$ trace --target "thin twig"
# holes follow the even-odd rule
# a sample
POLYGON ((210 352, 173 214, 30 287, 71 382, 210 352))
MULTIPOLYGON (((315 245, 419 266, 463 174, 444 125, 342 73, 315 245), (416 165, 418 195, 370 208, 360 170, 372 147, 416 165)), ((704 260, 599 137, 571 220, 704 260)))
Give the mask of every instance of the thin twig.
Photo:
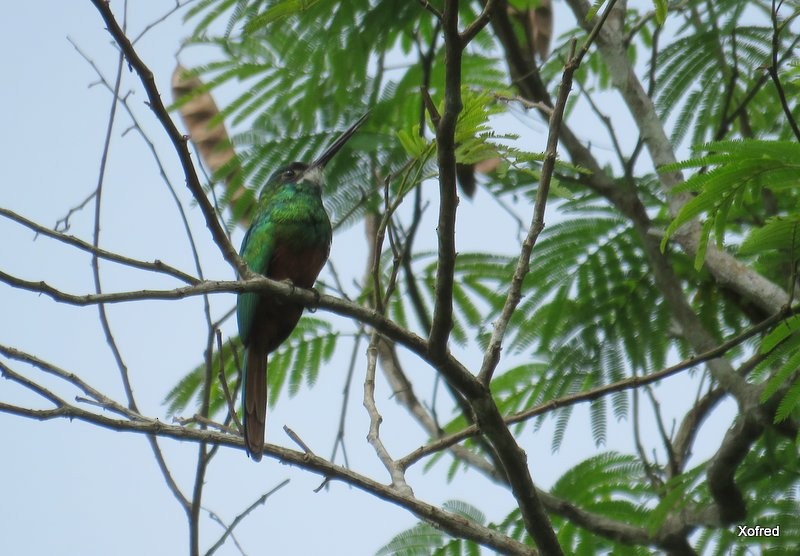
POLYGON ((661 440, 667 455, 671 475, 677 474, 677 461, 673 444, 672 439, 674 435, 674 429, 672 434, 667 433, 662 414, 660 404, 649 384, 644 387, 652 406, 657 426, 661 440))
POLYGON ((342 401, 340 413, 339 424, 330 460, 335 462, 338 447, 341 446, 345 466, 349 468, 349 463, 344 439, 345 435, 345 427, 347 411, 349 403, 350 390, 358 356, 358 349, 360 345, 361 339, 364 334, 364 328, 362 325, 356 335, 351 355, 342 395, 342 401))
POLYGON ((549 190, 557 155, 558 140, 561 133, 561 124, 575 73, 614 6, 616 0, 611 0, 584 42, 579 52, 575 55, 576 43, 574 39, 571 43, 567 61, 563 73, 555 105, 550 115, 548 137, 532 221, 527 235, 523 243, 503 308, 496 322, 477 377, 484 385, 488 386, 500 360, 502 344, 508 325, 522 297, 521 292, 524 279, 530 269, 530 261, 533 249, 540 234, 544 227, 544 217, 549 190))
POLYGON ((382 422, 382 417, 378 411, 374 398, 375 380, 377 361, 377 344, 380 335, 374 331, 367 352, 367 370, 364 382, 364 392, 363 403, 370 418, 370 424, 367 439, 391 477, 391 487, 408 496, 413 496, 413 491, 406 481, 403 468, 390 456, 380 437, 380 426, 382 422))
MULTIPOLYGON (((653 383, 721 356, 750 338, 768 329, 793 314, 800 314, 800 306, 772 316, 731 339, 712 349, 650 374, 641 376, 636 375, 602 386, 549 401, 506 417, 505 422, 510 425, 526 421, 531 418, 557 409, 595 400, 606 395, 631 389, 653 383)), ((406 466, 430 454, 435 453, 451 445, 478 434, 480 432, 477 426, 472 425, 450 435, 441 438, 415 450, 399 460, 406 466)))
POLYGON ((121 49, 132 68, 136 71, 146 91, 150 106, 172 142, 183 168, 187 186, 200 207, 214 241, 217 245, 226 261, 244 278, 254 275, 239 257, 218 219, 215 211, 204 192, 193 163, 188 145, 188 137, 181 134, 170 117, 156 86, 153 73, 138 55, 124 31, 118 23, 107 1, 101 0, 91 0, 105 22, 108 30, 121 49))
POLYGON ((240 522, 259 506, 265 504, 266 500, 271 496, 289 483, 290 479, 286 479, 261 496, 256 500, 242 512, 236 516, 229 526, 225 526, 220 519, 217 521, 225 527, 225 531, 215 544, 205 553, 205 556, 211 556, 216 550, 222 546, 228 537, 232 535, 233 531, 240 522))
POLYGON ((493 93, 493 97, 497 100, 508 104, 513 102, 518 103, 525 109, 534 109, 538 110, 550 118, 552 113, 553 107, 541 101, 531 101, 520 96, 513 96, 497 93, 493 93))
MULTIPOLYGON (((768 69, 769 74, 775 86, 783 111, 796 139, 800 142, 800 128, 789 106, 784 89, 780 80, 779 73, 778 53, 780 42, 780 33, 787 22, 779 25, 778 18, 778 13, 779 7, 776 3, 776 0, 772 0, 771 19, 773 27, 772 44, 771 63, 768 69)), ((793 17, 799 15, 796 11, 793 17)))
POLYGON ((494 0, 486 0, 484 4, 482 11, 475 20, 471 22, 469 26, 461 34, 461 40, 462 48, 467 46, 484 27, 489 23, 491 11, 493 7, 494 0))
POLYGON ((56 221, 54 226, 54 230, 64 232, 68 231, 71 225, 70 222, 72 215, 79 211, 84 209, 88 203, 94 199, 96 194, 96 190, 92 190, 79 204, 69 209, 66 215, 56 221))
POLYGON ((442 14, 436 7, 432 6, 429 0, 418 0, 421 5, 424 9, 428 11, 432 14, 439 20, 443 18, 442 14))
POLYGON ((74 236, 55 231, 32 221, 10 210, 0 207, 0 215, 26 227, 34 231, 38 235, 42 235, 72 246, 104 259, 135 268, 170 275, 188 284, 197 284, 200 280, 159 260, 151 262, 138 260, 97 247, 74 236))
MULTIPOLYGON (((224 529, 228 529, 228 525, 215 513, 211 510, 204 507, 203 509, 209 514, 209 518, 216 522, 224 529)), ((230 537, 234 544, 234 545, 242 556, 248 556, 236 537, 232 532, 230 537)), ((208 555, 208 552, 205 553, 208 555)))
POLYGON ((315 454, 306 443, 301 439, 297 433, 290 428, 284 424, 283 429, 288 436, 303 450, 305 454, 312 456, 315 454))
POLYGON ((524 279, 530 269, 530 261, 533 249, 540 234, 544 227, 544 215, 557 154, 557 149, 561 123, 571 87, 572 79, 577 66, 578 60, 575 56, 576 43, 574 39, 571 44, 567 63, 564 70, 555 106, 550 117, 547 145, 531 224, 521 249, 504 305, 494 326, 490 340, 484 356, 478 378, 484 385, 488 385, 499 362, 502 344, 509 323, 522 297, 521 291, 524 279))
POLYGON ((146 35, 150 31, 157 26, 162 23, 172 15, 188 4, 195 0, 186 0, 183 2, 176 0, 175 5, 161 16, 148 24, 142 30, 131 42, 134 45, 146 35))
MULTIPOLYGON (((95 293, 102 294, 99 266, 99 258, 97 254, 100 238, 100 222, 102 207, 102 195, 112 133, 116 119, 117 101, 121 84, 124 57, 121 51, 117 59, 116 75, 113 87, 113 96, 102 151, 95 194, 93 244, 94 251, 91 262, 95 293)), ((112 332, 103 302, 97 305, 101 326, 108 344, 118 368, 129 406, 133 411, 138 411, 134 397, 126 365, 112 332)), ((123 5, 123 34, 126 23, 127 9, 127 0, 123 5)))
POLYGON ((197 424, 201 425, 201 428, 212 428, 224 433, 236 435, 236 432, 223 424, 216 422, 209 418, 199 414, 194 414, 191 418, 175 417, 174 416, 173 421, 183 426, 197 424))
MULTIPOLYGON (((510 538, 495 530, 459 515, 399 492, 395 489, 308 452, 300 452, 266 443, 264 447, 265 455, 331 479, 340 481, 404 508, 420 518, 432 523, 449 534, 471 540, 498 552, 506 554, 533 555, 537 553, 532 547, 510 538)), ((40 420, 60 418, 72 420, 76 419, 109 429, 144 434, 151 434, 184 441, 202 442, 235 448, 240 451, 243 447, 243 441, 240 437, 215 431, 172 425, 155 420, 135 421, 124 419, 115 419, 93 413, 72 405, 67 405, 48 410, 37 410, 0 402, 0 412, 40 420)), ((5 371, 5 367, 0 361, 0 370, 5 371)))
MULTIPOLYGON (((155 436, 149 435, 148 441, 157 463, 168 487, 180 504, 190 519, 190 529, 191 523, 192 505, 180 489, 172 476, 155 436)), ((104 307, 101 303, 98 307, 102 326, 119 369, 130 407, 136 411, 136 406, 131 388, 126 366, 122 360, 121 354, 111 333, 110 327, 105 312, 104 307)), ((112 88, 92 60, 83 54, 73 41, 73 46, 96 71, 113 95, 112 108, 102 166, 104 166, 108 148, 108 143, 119 96, 122 67, 124 59, 122 49, 119 56, 115 84, 112 88)), ((94 246, 98 248, 99 232, 99 216, 102 186, 103 167, 101 169, 95 201, 96 204, 94 246)), ((94 279, 97 293, 100 294, 100 281, 97 254, 93 254, 92 263, 94 279)), ((161 166, 152 143, 148 141, 151 149, 161 169, 162 175, 169 185, 166 174, 161 166)), ((114 20, 115 25, 121 37, 125 38, 125 29, 118 26, 114 20)), ((121 100, 135 123, 135 117, 123 99, 121 100)), ((191 554, 197 554, 198 550, 196 545, 191 554)), ((198 268, 199 275, 202 280, 202 270, 198 268)), ((123 6, 127 14, 127 1, 123 6)), ((106 5, 109 15, 111 9, 106 5)), ((137 125, 144 138, 144 133, 137 125)), ((184 215, 184 223, 188 225, 184 215)), ((204 296, 208 305, 207 296, 204 296)))
POLYGON ((435 303, 428 348, 433 361, 444 358, 448 350, 448 342, 453 323, 453 293, 456 252, 455 233, 457 207, 455 137, 456 122, 463 106, 461 95, 461 62, 463 50, 462 39, 458 30, 458 0, 445 0, 442 18, 442 29, 444 40, 445 72, 444 97, 444 108, 436 130, 437 160, 439 171, 439 212, 437 224, 438 258, 435 285, 435 303))
POLYGON ((64 410, 70 406, 67 402, 48 389, 32 380, 16 372, 0 361, 0 374, 5 378, 13 381, 30 390, 36 394, 49 401, 55 405, 57 410, 64 410))
POLYGON ((216 335, 218 350, 218 354, 219 368, 218 377, 228 408, 229 416, 232 419, 239 434, 243 434, 242 427, 235 409, 235 404, 228 387, 223 356, 222 337, 222 332, 218 328, 216 331, 216 335))
POLYGON ((650 484, 653 489, 659 488, 662 482, 656 470, 657 460, 655 466, 647 457, 641 437, 640 428, 639 393, 639 389, 633 389, 632 394, 632 423, 634 442, 635 448, 644 469, 645 473, 650 480, 650 484))

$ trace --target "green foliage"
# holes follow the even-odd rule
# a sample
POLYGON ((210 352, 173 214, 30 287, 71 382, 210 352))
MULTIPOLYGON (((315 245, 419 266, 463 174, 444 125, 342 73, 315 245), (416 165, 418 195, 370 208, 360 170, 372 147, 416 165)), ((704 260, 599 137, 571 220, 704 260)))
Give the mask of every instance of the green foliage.
MULTIPOLYGON (((665 172, 689 168, 713 166, 709 171, 696 173, 672 192, 679 193, 690 191, 698 194, 685 204, 667 229, 662 244, 662 250, 670 236, 686 223, 704 214, 708 217, 703 226, 700 248, 696 254, 695 265, 698 269, 704 261, 708 238, 713 231, 718 245, 722 245, 728 233, 741 231, 735 224, 741 221, 752 221, 752 215, 758 212, 763 204, 762 191, 767 190, 780 194, 786 191, 789 198, 796 199, 800 190, 798 177, 800 168, 800 145, 790 142, 748 140, 717 142, 702 146, 702 150, 709 154, 660 169, 665 172)), ((765 237, 764 232, 749 239, 748 248, 751 252, 766 249, 765 240, 775 241, 771 230, 765 237)))
POLYGON ((650 531, 656 531, 664 522, 672 512, 679 512, 688 510, 694 504, 698 503, 704 489, 702 482, 702 473, 707 469, 704 464, 685 471, 680 475, 672 478, 664 484, 663 490, 656 506, 648 514, 645 524, 650 531))
POLYGON ((668 7, 668 0, 654 0, 655 11, 656 15, 656 20, 659 25, 663 25, 666 19, 668 7))
MULTIPOLYGON (((675 189, 676 193, 691 191, 697 195, 686 203, 667 229, 662 244, 663 249, 669 237, 686 223, 703 215, 707 218, 702 228, 702 243, 695 259, 695 267, 702 265, 709 235, 713 232, 720 247, 727 240, 746 235, 739 248, 741 255, 759 255, 760 268, 765 274, 777 277, 775 281, 786 283, 788 277, 796 281, 797 262, 800 258, 800 211, 798 207, 800 192, 800 145, 794 142, 750 140, 711 143, 701 148, 708 154, 662 169, 666 171, 702 167, 707 171, 696 173, 683 184, 675 189), (785 215, 764 218, 766 194, 772 199, 773 211, 786 211, 785 215)), ((777 326, 762 342, 761 353, 770 355, 758 368, 757 376, 770 370, 771 376, 767 379, 762 392, 762 402, 781 391, 775 418, 777 422, 785 420, 800 407, 800 381, 797 374, 800 368, 800 337, 796 330, 797 317, 793 317, 777 326)))
MULTIPOLYGON (((660 369, 697 351, 678 326, 641 237, 664 228, 663 256, 700 322, 721 343, 759 320, 745 301, 702 268, 709 240, 728 249, 777 284, 789 285, 800 258, 800 151, 763 71, 772 54, 772 28, 750 22, 754 10, 768 11, 769 3, 736 1, 672 3, 654 0, 650 14, 628 5, 624 30, 639 29, 625 45, 631 61, 651 54, 653 99, 675 146, 688 140, 696 156, 659 172, 695 172, 672 192, 688 199, 672 221, 658 176, 640 171, 641 161, 623 159, 602 168, 620 191, 635 190, 647 229, 635 226, 624 208, 586 187, 586 170, 558 160, 549 209, 558 211, 537 240, 518 309, 508 324, 502 360, 490 387, 502 415, 537 412, 551 401, 660 369), (701 243, 694 261, 667 244, 680 227, 701 220, 701 243), (659 26, 677 20, 667 35, 659 26)), ((368 214, 382 218, 392 205, 391 235, 396 243, 409 233, 409 214, 423 213, 432 197, 429 179, 437 177, 435 135, 419 89, 425 85, 439 111, 443 108, 445 67, 440 29, 431 14, 416 2, 381 3, 365 0, 322 2, 311 0, 199 0, 188 11, 197 28, 193 43, 216 47, 220 59, 197 69, 211 88, 236 86, 238 93, 220 115, 241 130, 234 137, 244 182, 255 195, 274 168, 288 160, 307 160, 319 153, 340 129, 369 109, 369 122, 330 166, 326 202, 335 223, 350 224, 368 214)), ((479 178, 485 203, 498 203, 529 220, 543 155, 499 127, 500 117, 527 118, 506 100, 514 94, 500 42, 490 26, 463 52, 463 108, 456 126, 456 158, 465 165, 497 160, 496 168, 479 178)), ((595 515, 654 533, 671 517, 713 505, 706 481, 707 462, 695 462, 672 477, 665 464, 642 462, 639 456, 605 451, 566 469, 549 493, 595 515)), ((520 247, 512 241, 488 253, 460 248, 455 263, 452 342, 454 350, 485 349, 504 304, 520 247)), ((737 478, 748 498, 748 521, 779 525, 786 534, 763 547, 792 554, 798 539, 796 443, 784 438, 762 438, 741 466, 737 478)), ((776 421, 799 417, 800 394, 800 321, 793 316, 765 335, 726 354, 736 364, 759 345, 763 359, 745 378, 763 388, 762 402, 778 396, 776 421)), ((388 300, 387 315, 397 324, 426 337, 436 297, 437 255, 412 246, 407 262, 384 245, 378 272, 383 287, 396 276, 396 290, 388 300)), ((270 359, 270 404, 313 383, 337 345, 338 330, 325 321, 305 317, 293 335, 270 359)), ((394 537, 378 554, 478 554, 477 546, 422 522, 394 537)), ((555 514, 552 521, 566 554, 649 554, 653 547, 624 545, 555 514)), ((614 434, 613 421, 632 418, 633 396, 626 390, 591 402, 588 423, 596 446, 605 445, 614 434)), ((602 94, 613 86, 612 73, 600 49, 591 48, 574 79, 588 95, 602 94)), ((719 554, 740 553, 757 548, 736 538, 733 527, 699 528, 697 550, 719 554)), ((182 413, 197 403, 206 370, 202 364, 183 379, 166 398, 170 414, 182 413)), ((553 450, 557 450, 569 433, 574 406, 546 411, 513 427, 515 435, 554 420, 553 450)), ((586 33, 576 27, 562 35, 538 73, 551 93, 561 73, 569 41, 586 33)), ((487 526, 526 543, 532 542, 515 507, 501 522, 487 526)), ((468 466, 442 452, 425 461, 426 472, 445 460, 448 481, 468 466)), ((232 390, 237 391, 236 341, 224 346, 225 373, 232 390)), ((443 509, 487 525, 478 508, 451 500, 443 509)), ((467 417, 455 410, 441 425, 446 434, 467 427, 467 417)), ((478 2, 459 2, 461 25, 475 18, 483 6, 478 2)), ((361 304, 372 301, 376 285, 370 278, 351 297, 361 304)), ((216 380, 211 389, 212 415, 223 415, 226 407, 216 380)), ((798 69, 779 69, 794 100, 798 69)), ((793 34, 785 31, 775 41, 780 53, 789 53, 793 34)), ((468 438, 461 446, 484 455, 480 441, 468 438)), ((607 2, 594 1, 589 16, 594 19, 607 2)), ((528 9, 538 2, 514 0, 517 9, 528 9)), ((516 37, 528 30, 514 19, 516 37)), ((475 371, 481 358, 467 360, 475 371)))
MULTIPOLYGON (((774 100, 773 92, 756 86, 763 76, 764 66, 770 62, 772 30, 769 26, 752 26, 752 6, 748 11, 748 2, 727 0, 713 3, 693 2, 696 17, 687 19, 671 43, 660 51, 657 70, 657 91, 656 100, 662 121, 668 121, 668 117, 676 110, 671 138, 676 145, 689 135, 692 144, 699 144, 714 139, 719 139, 732 128, 746 136, 753 127, 767 128, 786 138, 786 129, 779 130, 774 124, 780 113, 780 107, 774 100), (747 98, 748 110, 744 118, 736 117, 736 112, 744 103, 747 98)), ((779 48, 786 48, 792 38, 789 32, 780 37, 779 48)))
POLYGON ((313 7, 320 0, 284 0, 275 4, 250 20, 245 27, 246 31, 251 32, 282 19, 299 14, 313 7))
POLYGON ((740 246, 739 253, 743 255, 757 254, 766 251, 776 250, 788 254, 800 254, 800 214, 794 214, 784 217, 774 217, 767 220, 763 226, 752 230, 740 246))
MULTIPOLYGON (((245 91, 222 110, 221 117, 230 118, 233 124, 248 123, 251 130, 234 137, 244 168, 244 182, 258 189, 275 167, 287 160, 306 159, 320 150, 331 134, 318 134, 315 129, 343 125, 355 119, 369 104, 371 114, 369 122, 345 149, 353 150, 331 162, 328 172, 330 183, 344 183, 365 189, 377 165, 383 170, 397 168, 405 162, 405 153, 396 140, 399 132, 407 149, 413 144, 410 139, 418 133, 421 98, 419 88, 424 79, 419 65, 413 63, 400 70, 384 70, 384 57, 398 49, 407 55, 428 45, 409 40, 408 29, 415 29, 429 41, 434 31, 426 12, 412 3, 400 3, 393 10, 375 9, 368 0, 328 3, 303 0, 288 0, 270 3, 254 0, 222 3, 206 0, 193 7, 188 16, 198 23, 193 42, 218 46, 225 55, 218 61, 195 69, 207 77, 209 90, 230 82, 240 82, 245 91), (355 152, 365 160, 358 175, 343 176, 342 160, 350 160, 355 152), (222 36, 209 34, 224 17, 228 19, 222 36), (380 69, 375 75, 368 72, 377 63, 380 69)), ((497 62, 477 47, 465 55, 463 69, 465 82, 497 91, 506 91, 505 74, 497 69, 497 62)), ((442 98, 443 56, 437 51, 430 68, 431 95, 436 102, 442 98)), ((470 139, 476 132, 479 121, 469 119, 470 110, 465 111, 461 128, 470 139)), ((351 206, 336 207, 346 214, 363 191, 357 189, 345 195, 351 206)), ((483 141, 463 146, 463 156, 478 146, 483 141)), ((464 7, 465 13, 472 13, 474 8, 464 7)), ((419 153, 411 147, 412 157, 419 153)))
MULTIPOLYGON (((798 484, 799 469, 796 442, 768 432, 756 444, 740 467, 736 479, 748 504, 748 519, 740 525, 758 525, 772 528, 779 527, 780 536, 740 537, 738 526, 701 529, 696 548, 700 553, 718 556, 738 555, 742 556, 755 553, 768 554, 797 554, 800 550, 800 526, 796 517, 800 512, 800 488, 798 484)), ((698 489, 698 503, 709 503, 709 495, 706 489, 698 489)))
POLYGON ((762 354, 770 356, 760 366, 762 371, 766 369, 773 369, 773 374, 766 382, 762 391, 761 398, 764 402, 780 391, 781 399, 776 410, 775 421, 780 422, 786 419, 800 408, 800 315, 795 315, 777 325, 762 341, 760 349, 762 354))
MULTIPOLYGON (((332 358, 339 335, 329 322, 305 315, 289 338, 277 351, 270 355, 268 369, 268 389, 270 406, 274 406, 279 398, 286 394, 291 397, 297 394, 303 382, 310 387, 314 385, 321 369, 332 358)), ((228 406, 218 378, 220 359, 228 388, 233 400, 237 398, 241 382, 242 346, 237 336, 223 344, 222 353, 215 353, 212 361, 209 417, 223 419, 228 411, 228 406)), ((191 410, 190 406, 199 405, 207 371, 206 364, 201 364, 181 379, 166 396, 164 402, 170 415, 178 415, 191 410)))
MULTIPOLYGON (((669 345, 668 329, 669 317, 646 265, 633 230, 617 217, 593 211, 580 200, 563 207, 576 216, 546 228, 536 247, 531 270, 525 282, 526 298, 520 306, 518 318, 512 319, 513 331, 509 348, 520 352, 533 349, 539 358, 548 362, 543 375, 517 384, 518 393, 511 402, 524 395, 528 403, 540 404, 579 391, 619 380, 624 377, 626 364, 639 369, 657 368, 663 365, 669 345), (629 303, 634 297, 639 303, 629 303)), ((596 442, 601 445, 605 439, 607 408, 600 402, 592 407, 592 427, 596 442)), ((554 448, 558 447, 565 432, 570 410, 559 410, 554 448)), ((628 410, 628 396, 622 395, 610 399, 616 418, 624 417, 628 410)), ((503 410, 517 410, 516 403, 506 406, 506 400, 501 400, 503 410)))
MULTIPOLYGON (((392 540, 377 551, 376 556, 477 556, 480 552, 478 546, 473 542, 462 539, 452 538, 425 522, 420 522, 414 526, 396 535, 392 540)), ((477 508, 463 501, 457 500, 452 500, 444 503, 441 508, 482 525, 486 522, 484 514, 477 508)))
MULTIPOLYGON (((227 388, 234 399, 238 392, 241 381, 240 372, 243 351, 241 343, 237 337, 222 344, 222 352, 216 353, 211 363, 212 367, 210 370, 212 378, 209 399, 209 416, 226 415, 228 406, 223 391, 217 376, 221 359, 227 388)), ((167 407, 167 411, 170 416, 177 416, 187 411, 195 411, 190 406, 201 406, 202 391, 208 369, 205 362, 192 370, 175 385, 166 396, 163 402, 167 407)))
MULTIPOLYGON (((636 457, 607 451, 585 460, 565 472, 557 481, 551 490, 551 494, 568 499, 585 509, 633 525, 644 525, 650 512, 644 505, 647 496, 652 494, 646 484, 642 465, 636 457)), ((642 553, 633 548, 626 549, 606 539, 600 538, 562 518, 554 518, 557 528, 559 540, 566 553, 573 554, 596 554, 611 550, 634 554, 642 553)))
MULTIPOLYGON (((650 492, 645 483, 644 469, 640 461, 635 456, 611 452, 605 452, 584 460, 565 472, 556 482, 551 490, 554 495, 566 497, 587 508, 617 499, 630 502, 650 492)), ((629 523, 643 523, 646 515, 632 503, 630 510, 629 523)))

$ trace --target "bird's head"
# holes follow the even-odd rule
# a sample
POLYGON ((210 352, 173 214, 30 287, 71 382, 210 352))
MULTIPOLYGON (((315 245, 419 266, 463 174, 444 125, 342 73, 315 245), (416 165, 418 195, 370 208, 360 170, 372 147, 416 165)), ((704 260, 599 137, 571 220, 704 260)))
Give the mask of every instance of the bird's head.
POLYGON ((293 162, 275 171, 270 178, 268 184, 274 187, 286 184, 297 184, 305 182, 321 188, 323 184, 323 170, 326 165, 353 135, 364 122, 370 113, 366 113, 353 124, 344 132, 311 164, 307 164, 300 162, 293 162))
POLYGON ((292 163, 280 168, 273 173, 267 182, 271 185, 294 184, 305 181, 321 187, 323 182, 322 167, 317 167, 312 172, 312 167, 302 162, 292 162, 292 163))

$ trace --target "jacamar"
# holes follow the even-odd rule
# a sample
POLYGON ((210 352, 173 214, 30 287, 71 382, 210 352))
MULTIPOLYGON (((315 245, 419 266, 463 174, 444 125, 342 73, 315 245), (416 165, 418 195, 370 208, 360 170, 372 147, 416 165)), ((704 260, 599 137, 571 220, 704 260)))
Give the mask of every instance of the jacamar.
MULTIPOLYGON (((244 237, 239 254, 251 270, 274 280, 287 281, 302 288, 312 288, 328 257, 332 239, 332 226, 322 202, 323 170, 325 166, 366 120, 366 113, 330 145, 322 155, 309 165, 299 162, 294 162, 275 171, 261 192, 251 225, 244 237)), ((245 445, 248 455, 256 461, 261 460, 264 441, 267 404, 267 356, 286 340, 297 324, 303 311, 302 305, 267 294, 247 292, 239 295, 237 302, 237 318, 240 338, 245 348, 242 398, 245 445)))

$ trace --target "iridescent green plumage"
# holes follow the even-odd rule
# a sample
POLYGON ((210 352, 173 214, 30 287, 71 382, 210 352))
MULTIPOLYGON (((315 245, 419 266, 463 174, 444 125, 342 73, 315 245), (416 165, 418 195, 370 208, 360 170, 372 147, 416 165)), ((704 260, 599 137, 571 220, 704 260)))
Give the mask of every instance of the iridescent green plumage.
MULTIPOLYGON (((292 181, 302 174, 305 165, 295 164, 278 171, 265 188, 259 200, 252 224, 245 236, 239 254, 252 270, 277 280, 289 279, 299 287, 311 287, 327 257, 331 241, 331 225, 322 203, 320 184, 307 179, 299 182, 292 181)), ((255 318, 257 301, 265 295, 246 292, 239 297, 237 314, 241 337, 246 345, 255 318)))
MULTIPOLYGON (((325 165, 365 120, 365 115, 336 140, 321 157, 310 165, 295 162, 275 172, 261 193, 252 223, 243 240, 240 255, 250 269, 275 280, 289 280, 298 287, 311 288, 328 257, 332 238, 332 227, 321 200, 322 172, 325 165)), ((288 338, 302 314, 303 306, 272 295, 247 292, 239 295, 237 303, 237 318, 240 337, 245 348, 244 376, 242 383, 242 397, 245 446, 249 455, 256 460, 261 460, 266 419, 267 387, 267 356, 288 338)))

